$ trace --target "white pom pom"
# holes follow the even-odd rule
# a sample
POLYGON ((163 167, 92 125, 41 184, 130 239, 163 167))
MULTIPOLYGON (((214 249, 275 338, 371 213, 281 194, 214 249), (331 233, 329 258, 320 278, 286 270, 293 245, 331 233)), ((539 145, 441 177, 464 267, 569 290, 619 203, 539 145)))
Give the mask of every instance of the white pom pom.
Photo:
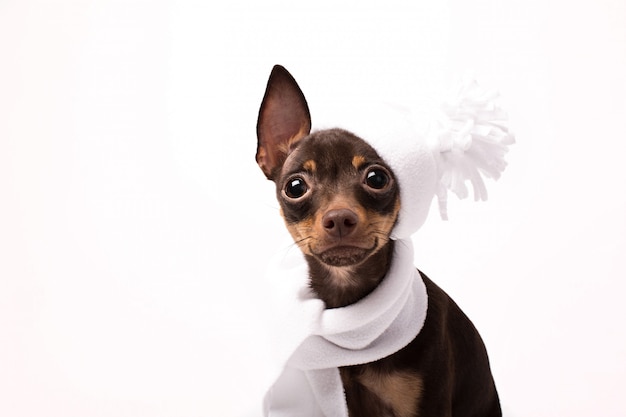
POLYGON ((471 183, 476 201, 487 199, 487 192, 483 177, 498 179, 507 165, 504 158, 509 146, 515 142, 514 136, 509 130, 507 124, 507 115, 496 102, 498 96, 497 92, 483 90, 474 79, 465 79, 452 97, 444 102, 441 108, 441 114, 430 133, 434 143, 439 175, 437 193, 441 217, 447 220, 447 194, 449 189, 462 199, 468 196, 467 180, 471 183))

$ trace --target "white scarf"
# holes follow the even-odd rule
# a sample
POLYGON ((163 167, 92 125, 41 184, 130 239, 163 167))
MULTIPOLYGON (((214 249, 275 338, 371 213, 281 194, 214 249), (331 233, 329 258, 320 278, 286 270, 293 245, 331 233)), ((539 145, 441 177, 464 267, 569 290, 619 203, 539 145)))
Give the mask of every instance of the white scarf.
POLYGON ((309 287, 308 267, 300 251, 292 246, 291 250, 274 258, 269 270, 270 279, 276 282, 276 299, 272 306, 276 309, 278 323, 276 339, 278 343, 274 352, 276 357, 274 373, 264 401, 264 415, 268 417, 348 417, 347 406, 338 367, 369 363, 393 354, 404 347, 414 339, 422 328, 426 316, 427 304, 427 295, 424 283, 413 263, 413 246, 410 239, 396 240, 391 267, 382 282, 368 296, 349 306, 326 310, 322 301, 316 298, 309 287))

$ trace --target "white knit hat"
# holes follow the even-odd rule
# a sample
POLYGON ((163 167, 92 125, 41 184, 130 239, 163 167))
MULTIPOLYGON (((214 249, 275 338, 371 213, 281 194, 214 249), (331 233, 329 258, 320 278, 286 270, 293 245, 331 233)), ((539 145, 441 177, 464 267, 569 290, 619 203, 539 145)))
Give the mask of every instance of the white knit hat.
POLYGON ((507 127, 507 116, 496 102, 499 93, 483 90, 474 79, 465 79, 443 103, 435 115, 421 115, 431 119, 426 123, 408 109, 387 104, 358 106, 351 105, 351 111, 337 112, 342 120, 332 122, 324 121, 324 127, 340 127, 352 132, 368 142, 390 166, 397 178, 400 188, 401 207, 398 221, 392 232, 392 239, 408 238, 420 228, 426 220, 433 197, 438 196, 441 217, 447 220, 447 193, 452 190, 460 199, 468 196, 467 181, 472 184, 475 200, 487 200, 487 193, 483 177, 498 179, 506 165, 504 158, 509 146, 515 142, 514 137, 507 127))

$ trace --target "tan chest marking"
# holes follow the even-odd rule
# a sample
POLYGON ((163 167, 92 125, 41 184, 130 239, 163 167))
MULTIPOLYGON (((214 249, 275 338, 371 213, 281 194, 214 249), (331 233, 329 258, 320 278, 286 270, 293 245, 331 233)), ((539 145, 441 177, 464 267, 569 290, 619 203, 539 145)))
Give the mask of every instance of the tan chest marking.
POLYGON ((418 417, 418 408, 423 389, 423 382, 421 377, 414 373, 406 371, 399 371, 391 373, 380 372, 366 368, 362 374, 358 376, 358 381, 369 390, 377 396, 388 406, 392 409, 397 417, 418 417))

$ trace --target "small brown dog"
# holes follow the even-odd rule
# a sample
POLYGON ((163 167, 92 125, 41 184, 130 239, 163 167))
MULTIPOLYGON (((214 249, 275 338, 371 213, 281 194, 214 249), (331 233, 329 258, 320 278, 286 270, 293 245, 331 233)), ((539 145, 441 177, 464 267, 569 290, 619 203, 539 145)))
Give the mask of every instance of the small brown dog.
MULTIPOLYGON (((259 114, 257 127, 258 145, 256 159, 264 174, 276 184, 276 193, 287 228, 304 255, 309 267, 310 287, 329 309, 353 304, 372 292, 384 278, 390 266, 394 252, 394 241, 389 238, 396 221, 401 203, 398 185, 392 170, 370 145, 350 132, 338 129, 323 130, 311 133, 311 122, 307 103, 295 80, 283 67, 275 66, 270 76, 259 114)), ((371 363, 339 368, 350 417, 382 416, 495 417, 501 416, 499 401, 484 345, 475 327, 448 295, 422 273, 428 296, 428 310, 423 328, 414 340, 398 352, 371 363)))

